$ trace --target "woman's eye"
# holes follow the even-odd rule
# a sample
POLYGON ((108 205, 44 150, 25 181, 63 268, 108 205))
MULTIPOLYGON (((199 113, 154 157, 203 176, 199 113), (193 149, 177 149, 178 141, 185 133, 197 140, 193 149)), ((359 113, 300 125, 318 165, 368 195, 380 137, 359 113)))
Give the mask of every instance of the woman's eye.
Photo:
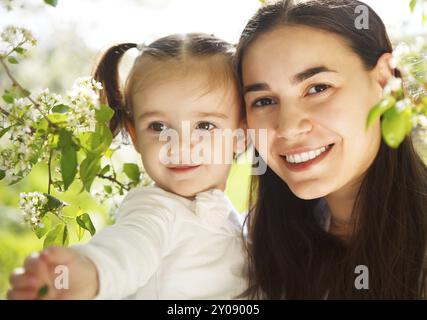
POLYGON ((208 131, 213 129, 217 127, 213 124, 209 122, 201 122, 197 124, 196 129, 201 130, 208 130, 208 131))
POLYGON ((154 122, 152 123, 148 126, 149 128, 150 129, 157 132, 160 132, 168 128, 167 127, 165 124, 158 122, 154 122))
POLYGON ((321 93, 329 89, 331 86, 324 84, 319 84, 310 88, 308 92, 307 91, 307 95, 312 95, 321 93))
POLYGON ((271 98, 262 98, 257 100, 253 103, 253 107, 263 107, 267 106, 272 105, 275 103, 271 98))

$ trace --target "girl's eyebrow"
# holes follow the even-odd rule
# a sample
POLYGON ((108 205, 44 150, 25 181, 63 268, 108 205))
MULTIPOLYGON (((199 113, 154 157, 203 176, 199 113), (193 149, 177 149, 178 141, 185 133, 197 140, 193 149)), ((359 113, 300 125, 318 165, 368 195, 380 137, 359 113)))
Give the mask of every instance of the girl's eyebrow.
POLYGON ((142 121, 140 120, 151 117, 160 117, 164 115, 162 112, 156 111, 148 111, 143 113, 138 117, 138 121, 142 121))
POLYGON ((228 119, 228 117, 227 115, 220 112, 197 112, 197 116, 202 117, 214 117, 224 119, 228 119))
MULTIPOLYGON (((329 72, 337 73, 336 72, 338 71, 332 70, 330 69, 325 66, 317 66, 315 67, 309 68, 303 71, 298 73, 291 77, 291 82, 294 86, 295 85, 304 81, 320 73, 329 72)), ((264 82, 262 83, 256 83, 248 85, 244 87, 243 94, 245 95, 249 92, 263 91, 267 91, 271 89, 270 88, 268 84, 264 82)))

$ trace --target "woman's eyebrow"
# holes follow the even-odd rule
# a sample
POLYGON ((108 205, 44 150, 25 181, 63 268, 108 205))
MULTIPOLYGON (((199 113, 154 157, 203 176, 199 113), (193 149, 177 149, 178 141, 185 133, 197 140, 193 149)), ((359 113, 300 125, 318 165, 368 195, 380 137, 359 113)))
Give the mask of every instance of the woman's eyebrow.
POLYGON ((337 71, 332 70, 328 68, 325 66, 318 66, 310 68, 298 73, 291 78, 291 83, 295 85, 308 79, 320 73, 327 72, 332 72, 336 73, 337 71))
POLYGON ((268 84, 266 83, 253 83, 255 84, 251 84, 244 87, 243 92, 244 95, 248 93, 248 92, 263 91, 268 91, 270 88, 268 84))
MULTIPOLYGON (((332 72, 336 73, 337 71, 330 69, 325 66, 317 66, 315 67, 309 68, 291 77, 291 83, 294 85, 302 82, 320 73, 327 72, 332 72)), ((244 87, 243 92, 244 95, 250 92, 262 91, 266 91, 270 90, 270 88, 268 84, 264 82, 262 83, 256 83, 248 85, 244 87)))

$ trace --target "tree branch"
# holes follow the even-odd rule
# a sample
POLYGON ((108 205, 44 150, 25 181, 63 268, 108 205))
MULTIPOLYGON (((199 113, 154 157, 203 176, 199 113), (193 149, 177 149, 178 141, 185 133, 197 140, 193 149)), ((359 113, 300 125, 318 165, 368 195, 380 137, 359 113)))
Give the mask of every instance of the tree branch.
MULTIPOLYGON (((6 72, 6 73, 14 85, 18 87, 22 92, 27 91, 16 79, 11 73, 10 69, 4 61, 3 59, 0 59, 0 63, 1 63, 6 72)), ((39 104, 30 96, 25 97, 30 101, 41 114, 47 121, 52 127, 56 127, 56 124, 52 123, 49 119, 44 113, 41 109, 39 104)))
POLYGON ((50 150, 49 158, 48 163, 48 192, 46 193, 50 194, 51 187, 52 181, 51 168, 52 156, 53 150, 50 150))
POLYGON ((97 177, 108 180, 119 185, 119 186, 127 191, 131 190, 130 189, 129 187, 123 184, 116 179, 112 177, 108 176, 104 176, 104 175, 97 174, 97 177))

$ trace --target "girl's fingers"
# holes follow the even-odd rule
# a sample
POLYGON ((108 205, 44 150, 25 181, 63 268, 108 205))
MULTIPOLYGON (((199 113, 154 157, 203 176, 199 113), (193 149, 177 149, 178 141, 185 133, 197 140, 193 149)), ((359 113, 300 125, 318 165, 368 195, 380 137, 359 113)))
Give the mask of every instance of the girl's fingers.
POLYGON ((35 277, 37 287, 36 294, 36 298, 43 299, 52 299, 54 295, 53 284, 53 278, 54 274, 52 269, 47 262, 40 258, 40 255, 34 254, 27 258, 24 264, 25 272, 26 275, 35 277))
POLYGON ((71 262, 76 256, 76 254, 72 249, 60 247, 51 247, 47 249, 46 249, 41 253, 40 257, 45 261, 53 265, 54 267, 58 265, 65 265, 71 262))
POLYGON ((44 261, 40 259, 40 255, 38 254, 33 254, 26 258, 26 259, 24 263, 24 267, 25 271, 26 274, 35 276, 36 277, 45 281, 49 279, 49 274, 47 265, 44 261))
POLYGON ((11 275, 9 280, 12 288, 15 289, 33 288, 37 288, 39 284, 37 280, 32 276, 24 273, 22 268, 18 270, 15 270, 11 275))
POLYGON ((33 288, 34 289, 28 288, 27 289, 17 290, 9 290, 7 294, 7 299, 12 300, 33 300, 38 298, 37 293, 37 289, 33 288))

